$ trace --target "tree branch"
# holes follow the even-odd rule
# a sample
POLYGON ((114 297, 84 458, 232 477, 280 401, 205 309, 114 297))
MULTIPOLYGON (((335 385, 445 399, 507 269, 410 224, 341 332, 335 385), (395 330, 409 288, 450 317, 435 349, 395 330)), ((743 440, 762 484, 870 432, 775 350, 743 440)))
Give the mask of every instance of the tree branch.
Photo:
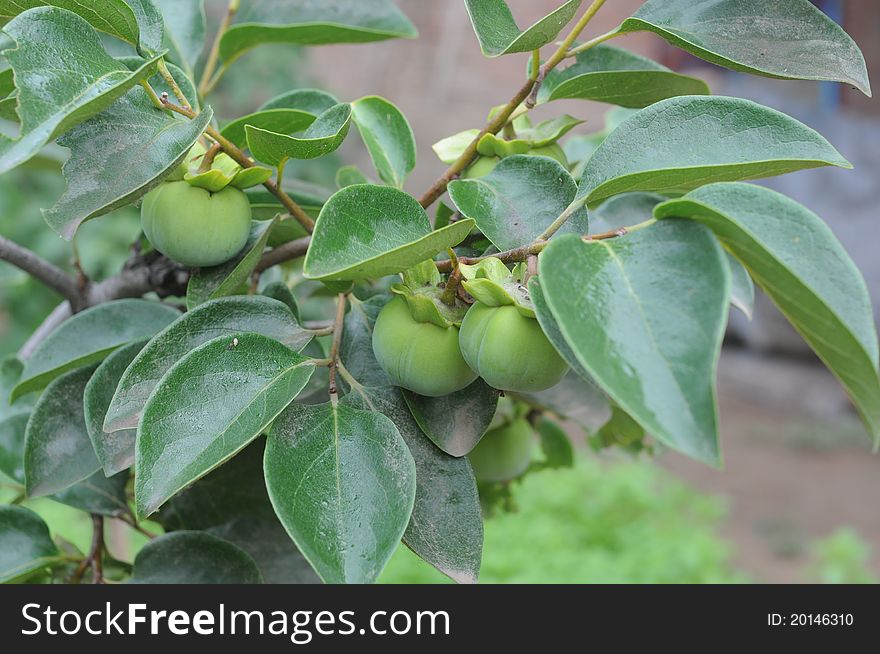
POLYGON ((275 265, 304 256, 308 249, 311 238, 307 236, 302 238, 291 241, 277 247, 265 253, 256 267, 255 272, 261 272, 275 265))
POLYGON ((38 280, 51 289, 57 292, 76 308, 80 307, 82 303, 82 296, 76 280, 60 268, 42 258, 34 252, 0 235, 0 259, 4 260, 17 267, 38 280))

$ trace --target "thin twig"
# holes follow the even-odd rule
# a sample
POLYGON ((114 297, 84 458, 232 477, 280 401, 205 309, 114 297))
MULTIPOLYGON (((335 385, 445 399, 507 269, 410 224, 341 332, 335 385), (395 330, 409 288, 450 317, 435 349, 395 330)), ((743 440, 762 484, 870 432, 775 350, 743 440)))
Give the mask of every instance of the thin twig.
POLYGON ((103 553, 105 548, 104 539, 104 519, 102 515, 92 514, 93 529, 91 547, 88 556, 82 560, 80 564, 73 574, 72 579, 73 583, 80 583, 84 574, 86 569, 91 568, 92 572, 92 584, 103 584, 103 553))
POLYGON ((82 303, 82 294, 75 279, 60 268, 44 259, 34 252, 0 235, 0 260, 4 260, 24 271, 64 297, 76 310, 80 310, 82 303))
POLYGON ((617 37, 625 35, 627 33, 619 31, 619 27, 604 34, 598 36, 580 45, 569 50, 565 58, 575 57, 579 54, 592 48, 604 42, 617 37))
POLYGON ((188 100, 171 73, 168 69, 163 58, 158 59, 158 69, 160 74, 169 86, 174 94, 182 105, 188 109, 192 107, 192 103, 188 100))
POLYGON ((347 302, 347 294, 339 293, 337 300, 337 309, 334 323, 333 338, 329 358, 329 393, 334 406, 337 401, 338 393, 336 375, 342 338, 345 313, 347 302))
POLYGON ((305 255, 308 249, 311 240, 308 236, 285 243, 265 253, 255 269, 256 272, 261 272, 273 266, 305 255))
POLYGON ((219 59, 220 44, 223 36, 228 29, 233 19, 239 8, 240 0, 230 0, 226 13, 213 42, 207 58, 198 89, 199 95, 203 97, 211 91, 219 80, 223 70, 219 71, 217 76, 213 76, 219 59))

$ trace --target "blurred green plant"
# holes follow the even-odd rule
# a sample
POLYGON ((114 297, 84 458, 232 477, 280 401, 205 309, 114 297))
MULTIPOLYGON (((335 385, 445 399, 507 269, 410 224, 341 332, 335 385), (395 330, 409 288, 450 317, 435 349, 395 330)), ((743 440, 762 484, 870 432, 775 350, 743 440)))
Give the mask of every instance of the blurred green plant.
POLYGON ((870 571, 871 547, 855 530, 846 527, 838 529, 828 537, 815 543, 813 549, 816 560, 808 570, 808 576, 812 580, 828 584, 877 584, 879 579, 870 571))

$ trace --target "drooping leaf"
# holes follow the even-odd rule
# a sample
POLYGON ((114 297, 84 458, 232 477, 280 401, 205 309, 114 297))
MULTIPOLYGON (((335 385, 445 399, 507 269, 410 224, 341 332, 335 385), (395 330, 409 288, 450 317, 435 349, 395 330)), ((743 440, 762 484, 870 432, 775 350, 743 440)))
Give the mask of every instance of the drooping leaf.
POLYGON ((385 276, 403 271, 462 241, 474 225, 473 220, 463 220, 433 232, 427 214, 414 198, 395 188, 370 185, 356 185, 342 189, 332 196, 323 207, 315 226, 310 247, 305 259, 303 271, 306 277, 313 279, 346 281, 385 276))
POLYGON ((60 492, 87 478, 99 470, 100 466, 90 440, 83 415, 83 396, 86 385, 95 368, 89 365, 66 373, 53 381, 45 390, 30 415, 25 434, 24 469, 28 496, 42 496, 60 492))
POLYGON ((156 519, 167 531, 186 530, 205 531, 233 543, 251 555, 257 564, 266 583, 316 583, 320 581, 306 560, 298 551, 275 514, 269 499, 264 480, 263 467, 264 439, 258 439, 228 462, 172 498, 157 515, 156 519))
POLYGON ((191 275, 187 288, 187 306, 189 310, 210 300, 240 293, 242 288, 247 284, 250 277, 260 260, 265 249, 271 232, 277 221, 277 219, 263 222, 253 222, 250 236, 243 250, 231 260, 218 266, 198 269, 191 275))
POLYGON ((316 2, 305 0, 255 0, 243 6, 231 28, 223 35, 220 46, 220 54, 225 61, 229 62, 255 46, 266 43, 290 43, 302 45, 320 45, 338 43, 364 43, 397 38, 416 38, 417 30, 391 0, 323 0, 316 2))
POLYGON ((807 126, 782 113, 747 100, 720 96, 684 96, 661 101, 631 116, 610 134, 587 162, 579 186, 578 197, 592 206, 613 195, 630 191, 684 192, 711 182, 747 180, 773 176, 804 169, 829 165, 847 168, 852 167, 826 139, 807 126))
POLYGON ((0 0, 0 17, 7 18, 12 18, 30 9, 37 7, 52 6, 76 13, 95 29, 116 37, 136 47, 139 40, 139 29, 137 19, 130 6, 123 0, 91 0, 87 3, 80 0, 0 0))
POLYGON ((464 0, 483 53, 489 58, 507 54, 529 52, 540 48, 554 41, 562 29, 574 18, 583 0, 569 0, 553 12, 525 30, 519 28, 505 0, 464 0))
POLYGON ((320 405, 292 405, 276 420, 268 437, 265 455, 266 484, 277 515, 300 550, 326 583, 369 583, 375 581, 396 548, 410 518, 416 491, 416 471, 412 456, 395 424, 382 414, 329 403, 320 405))
POLYGON ((105 476, 104 472, 100 470, 88 478, 52 496, 53 500, 89 513, 113 517, 129 514, 129 510, 126 492, 126 487, 129 475, 127 470, 118 473, 111 477, 105 476))
POLYGON ((248 147, 256 159, 269 165, 276 166, 288 159, 308 160, 324 156, 338 149, 346 137, 350 128, 352 111, 351 105, 342 103, 329 109, 315 119, 301 135, 295 136, 278 133, 250 125, 245 125, 248 147))
POLYGON ((315 122, 316 116, 306 111, 296 109, 279 108, 258 111, 230 122, 221 130, 222 135, 238 146, 243 147, 247 146, 247 139, 246 126, 252 126, 268 132, 285 135, 296 133, 306 129, 315 122))
POLYGON ((101 361, 116 348, 154 335, 179 317, 180 313, 172 307, 156 302, 134 299, 113 301, 82 311, 61 324, 37 347, 25 363, 21 380, 12 392, 13 399, 33 391, 45 388, 48 383, 66 371, 101 361))
MULTIPOLYGON (((563 166, 551 158, 522 155, 515 155, 502 160, 490 174, 479 179, 455 180, 449 186, 450 196, 462 215, 475 221, 480 230, 501 251, 515 248, 532 242, 574 201, 578 186, 563 166)), ((590 226, 586 210, 581 209, 561 228, 560 233, 572 233, 585 234, 590 226)))
POLYGON ((0 583, 12 582, 25 578, 31 573, 58 562, 60 558, 60 552, 52 540, 46 523, 34 512, 24 507, 8 505, 0 505, 0 583))
POLYGON ((717 433, 717 411, 714 378, 727 316, 730 276, 720 246, 708 230, 686 221, 667 221, 613 240, 586 242, 571 234, 553 240, 541 255, 541 288, 550 310, 574 356, 595 382, 650 433, 671 447, 712 465, 721 464, 717 433))
POLYGON ((845 387, 876 442, 880 439, 880 385, 877 337, 869 293, 860 273, 830 229, 819 217, 798 203, 770 189, 746 184, 714 184, 656 207, 657 217, 680 216, 699 221, 709 227, 733 255, 747 267, 751 275, 845 387))
POLYGON ((170 58, 182 67, 190 79, 194 76, 193 71, 205 45, 205 17, 204 0, 152 0, 162 14, 164 21, 164 45, 170 52, 170 58))
POLYGON ((84 393, 84 416, 88 434, 104 474, 109 477, 129 468, 134 462, 136 429, 129 429, 107 432, 103 427, 108 408, 121 378, 131 363, 146 344, 146 341, 138 341, 119 348, 108 356, 98 367, 86 386, 84 393))
POLYGON ((255 333, 241 333, 236 336, 220 336, 196 348, 168 370, 156 386, 143 409, 138 426, 135 463, 136 476, 135 497, 138 516, 149 516, 178 491, 225 462, 263 432, 305 386, 314 371, 314 363, 278 342, 255 333))
POLYGON ((752 279, 745 267, 734 257, 727 252, 727 261, 731 274, 731 295, 730 300, 732 305, 739 309, 750 321, 753 316, 755 293, 754 284, 752 279))
POLYGON ((105 52, 95 31, 85 20, 71 12, 53 7, 38 7, 21 14, 4 26, 3 31, 15 41, 16 47, 2 52, 15 72, 21 132, 16 140, 0 135, 0 173, 20 165, 38 153, 41 148, 58 136, 104 110, 139 82, 153 74, 156 58, 146 62, 134 73, 105 52), (64 67, 57 66, 58 53, 64 53, 64 67))
POLYGON ((499 391, 490 387, 481 379, 477 379, 474 383, 462 390, 446 396, 433 398, 421 396, 408 391, 403 391, 403 396, 417 424, 436 446, 451 456, 462 457, 469 453, 482 437, 492 422, 498 403, 499 391))
POLYGON ((412 128, 404 115, 395 105, 381 97, 369 96, 356 101, 352 105, 353 119, 368 150, 374 165, 381 179, 389 185, 402 188, 407 177, 416 166, 416 144, 412 128))
POLYGON ((52 208, 44 212, 44 218, 52 229, 67 240, 72 239, 79 226, 85 221, 136 201, 156 186, 176 168, 211 121, 212 111, 208 107, 191 121, 154 108, 144 89, 138 87, 133 89, 105 111, 71 130, 58 142, 71 150, 71 157, 64 165, 63 171, 68 184, 67 190, 52 208))
POLYGON ((577 99, 597 101, 632 108, 642 108, 664 99, 682 95, 704 95, 710 93, 708 85, 700 79, 677 73, 649 59, 612 46, 598 45, 577 55, 573 64, 565 68, 552 70, 546 77, 539 90, 538 99, 539 103, 563 99, 577 99))
POLYGON ((854 85, 870 97, 870 88, 864 58, 858 47, 842 28, 807 0, 673 0, 648 0, 634 15, 623 22, 619 29, 623 32, 648 31, 654 32, 672 44, 709 62, 738 71, 778 78, 838 81, 854 85))
POLYGON ((131 583, 142 584, 257 584, 263 581, 255 560, 243 550, 229 542, 208 533, 196 531, 178 531, 157 538, 148 543, 135 558, 131 583))
POLYGON ((215 338, 244 331, 256 333, 280 342, 299 352, 311 339, 312 335, 298 325, 290 309, 280 302, 262 296, 237 296, 210 301, 183 315, 152 339, 136 357, 121 378, 104 420, 104 430, 108 432, 136 428, 144 405, 159 381, 172 366, 197 347, 215 338))

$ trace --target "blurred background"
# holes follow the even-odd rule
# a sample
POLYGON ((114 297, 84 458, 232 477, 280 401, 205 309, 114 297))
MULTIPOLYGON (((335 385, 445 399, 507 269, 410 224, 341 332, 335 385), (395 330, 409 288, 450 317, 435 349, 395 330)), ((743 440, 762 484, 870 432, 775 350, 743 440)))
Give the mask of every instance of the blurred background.
MULTIPOLYGON (((876 582, 880 575, 880 457, 871 454, 871 443, 840 387, 767 300, 759 296, 752 321, 734 310, 720 367, 720 401, 725 470, 717 471, 667 451, 658 456, 598 455, 588 449, 582 430, 570 431, 580 454, 575 469, 534 473, 512 489, 517 511, 487 520, 482 580, 516 582, 876 582)), ((419 40, 301 49, 285 46, 260 47, 235 64, 210 100, 221 121, 245 114, 276 94, 298 87, 319 87, 346 101, 377 93, 396 103, 409 118, 419 142, 419 163, 407 187, 416 196, 444 170, 430 146, 447 135, 484 124, 489 108, 507 101, 523 80, 526 56, 483 59, 461 0, 397 0, 422 33, 419 40)), ((773 80, 731 73, 675 50, 653 35, 635 33, 612 42, 683 72, 706 79, 714 93, 749 98, 792 115, 825 135, 855 167, 854 172, 836 169, 807 171, 763 182, 810 207, 830 224, 866 277, 876 311, 880 303, 880 228, 876 207, 880 154, 880 104, 843 85, 773 80)), ((51 157, 0 177, 0 232, 69 268, 72 250, 43 223, 39 209, 51 206, 65 188, 51 157)), ((0 263, 0 355, 13 354, 59 299, 6 264, 0 263)), ((85 224, 76 241, 86 273, 97 280, 118 270, 140 232, 136 210, 129 208, 85 224)), ((864 51, 870 73, 880 69, 880 4, 874 0, 816 0, 815 5, 843 25, 864 51)), ((350 162, 370 171, 369 156, 354 137, 338 153, 298 168, 289 165, 287 175, 330 187, 337 167, 350 162)), ((383 579, 387 581, 438 581, 442 578, 401 547, 383 579)), ((602 130, 607 106, 579 101, 552 103, 552 116, 564 112, 587 121, 575 134, 602 130)), ((609 0, 591 25, 589 37, 613 28, 641 4, 640 0, 609 0)), ((63 536, 87 549, 90 526, 76 522, 66 508, 43 499, 34 506, 69 525, 63 536)), ((555 10, 560 0, 509 0, 521 26, 555 10)), ((209 17, 215 25, 226 6, 222 0, 207 0, 209 17)), ((538 117, 551 117, 544 106, 538 117)))

